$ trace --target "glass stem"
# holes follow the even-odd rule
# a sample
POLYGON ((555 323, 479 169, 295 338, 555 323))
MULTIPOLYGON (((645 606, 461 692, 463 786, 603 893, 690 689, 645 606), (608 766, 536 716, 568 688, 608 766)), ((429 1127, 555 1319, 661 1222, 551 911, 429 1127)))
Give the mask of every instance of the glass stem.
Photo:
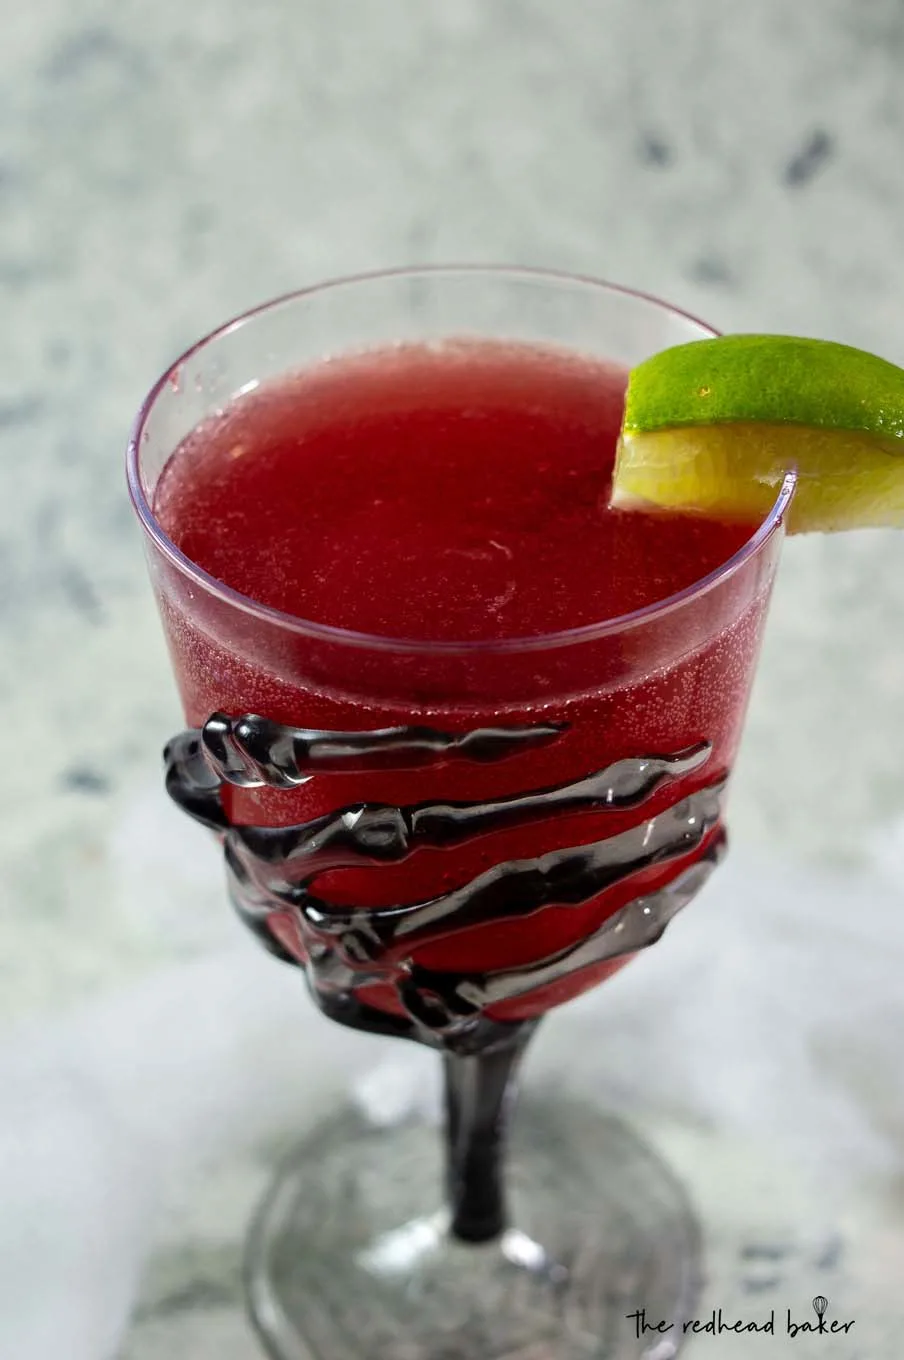
POLYGON ((446 1176, 452 1235, 464 1241, 481 1242, 500 1236, 507 1222, 503 1166, 508 1119, 517 1094, 517 1075, 523 1053, 537 1025, 536 1020, 511 1026, 511 1034, 486 1051, 467 1055, 452 1053, 444 1054, 446 1126, 446 1176))

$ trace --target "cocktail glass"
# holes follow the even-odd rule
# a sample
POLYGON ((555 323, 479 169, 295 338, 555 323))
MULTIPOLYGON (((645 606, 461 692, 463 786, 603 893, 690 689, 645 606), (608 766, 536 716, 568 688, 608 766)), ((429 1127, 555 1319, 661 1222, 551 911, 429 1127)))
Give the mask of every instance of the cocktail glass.
POLYGON ((700 1276, 699 1231, 680 1184, 650 1150, 590 1101, 526 1098, 512 1121, 517 1069, 542 1013, 602 980, 654 941, 706 880, 724 848, 723 812, 793 485, 785 482, 770 513, 729 561, 678 594, 632 613, 566 632, 456 644, 367 636, 287 615, 227 588, 178 551, 154 516, 154 490, 169 457, 191 431, 257 386, 337 354, 465 337, 550 345, 632 366, 655 351, 714 332, 657 300, 590 280, 508 268, 400 271, 346 280, 285 297, 235 320, 194 346, 157 382, 140 412, 129 448, 129 488, 145 533, 150 571, 189 726, 165 750, 167 788, 176 802, 223 841, 231 898, 240 916, 273 954, 302 968, 312 997, 326 1016, 357 1029, 432 1045, 441 1056, 446 1090, 441 1132, 417 1116, 385 1128, 351 1104, 314 1129, 279 1174, 252 1227, 246 1261, 251 1314, 268 1352, 279 1360, 621 1357, 676 1354, 700 1276), (338 869, 353 872, 357 905, 333 903, 318 881, 338 869), (379 885, 391 870, 398 904, 386 905, 379 885), (638 1309, 663 1329, 638 1336, 638 1309), (506 852, 487 866, 487 845, 506 852))

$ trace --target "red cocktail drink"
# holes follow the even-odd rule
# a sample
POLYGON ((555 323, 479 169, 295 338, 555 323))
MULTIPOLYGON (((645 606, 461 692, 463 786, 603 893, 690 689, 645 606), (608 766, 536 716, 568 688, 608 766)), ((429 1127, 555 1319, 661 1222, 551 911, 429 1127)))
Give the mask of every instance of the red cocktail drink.
MULTIPOLYGON (((512 665, 511 693, 496 656, 493 697, 479 699, 487 666, 479 645, 541 638, 643 610, 721 568, 751 538, 751 526, 613 511, 607 503, 627 373, 620 367, 544 348, 485 342, 402 348, 328 362, 248 393, 192 433, 168 462, 156 490, 154 513, 176 547, 211 576, 256 602, 316 624, 389 639, 473 646, 461 664, 460 695, 432 693, 414 676, 405 693, 394 652, 369 656, 366 692, 343 692, 307 674, 308 639, 299 636, 274 659, 253 625, 244 630, 241 649, 221 645, 214 611, 163 594, 164 617, 188 718, 200 727, 212 712, 261 714, 295 727, 348 731, 413 726, 462 735, 477 729, 538 726, 538 738, 496 760, 447 759, 419 768, 334 770, 290 791, 226 789, 225 805, 232 823, 319 827, 326 816, 352 817, 362 806, 424 809, 447 803, 498 805, 467 834, 434 834, 409 831, 407 852, 376 867, 368 857, 332 870, 324 857, 307 881, 313 897, 350 910, 411 906, 493 886, 491 919, 462 921, 462 907, 388 941, 380 958, 366 959, 355 980, 359 1001, 403 1014, 397 982, 413 973, 426 991, 451 973, 467 979, 520 970, 514 995, 484 1007, 493 1020, 529 1017, 591 985, 624 962, 625 954, 576 968, 551 982, 525 973, 591 936, 628 901, 659 891, 712 849, 721 836, 717 795, 700 799, 696 822, 642 844, 654 818, 695 791, 719 788, 734 758, 768 591, 768 575, 741 608, 661 655, 668 619, 650 637, 597 644, 598 664, 588 668, 581 647, 561 658, 566 686, 525 699, 523 666, 512 665), (626 841, 617 861, 575 883, 582 849, 619 835, 626 841), (638 758, 667 760, 620 800, 605 772, 638 758), (575 851, 573 870, 552 865, 543 884, 544 856, 575 851), (557 791, 520 816, 507 800, 557 791), (484 882, 501 865, 513 865, 508 884, 484 882), (567 792, 596 779, 584 798, 567 792)), ((273 910, 266 924, 290 953, 307 963, 307 940, 329 940, 294 909, 273 910)))

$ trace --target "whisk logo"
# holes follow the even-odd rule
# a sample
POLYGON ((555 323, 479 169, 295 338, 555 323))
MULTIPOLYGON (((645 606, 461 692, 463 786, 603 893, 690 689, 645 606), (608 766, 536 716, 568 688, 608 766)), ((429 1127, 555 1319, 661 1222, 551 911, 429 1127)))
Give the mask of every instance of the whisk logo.
POLYGON ((798 1321, 793 1318, 791 1310, 787 1309, 786 1326, 786 1334, 792 1338, 806 1334, 814 1333, 837 1334, 850 1332, 854 1325, 854 1320, 843 1321, 828 1317, 829 1302, 825 1296, 817 1295, 812 1300, 812 1308, 816 1316, 816 1322, 809 1319, 798 1321))
POLYGON ((645 1353, 652 1360, 667 1360, 677 1354, 677 1345, 669 1336, 683 1335, 721 1336, 725 1334, 757 1333, 770 1336, 782 1335, 791 1339, 813 1334, 848 1334, 855 1325, 854 1320, 841 1320, 829 1316, 829 1301, 824 1295, 817 1295, 810 1301, 816 1320, 807 1316, 797 1317, 789 1307, 785 1311, 784 1318, 773 1308, 768 1314, 755 1318, 736 1317, 721 1307, 715 1309, 706 1317, 688 1319, 681 1324, 650 1318, 643 1308, 625 1316, 633 1325, 636 1339, 649 1338, 651 1345, 645 1353))

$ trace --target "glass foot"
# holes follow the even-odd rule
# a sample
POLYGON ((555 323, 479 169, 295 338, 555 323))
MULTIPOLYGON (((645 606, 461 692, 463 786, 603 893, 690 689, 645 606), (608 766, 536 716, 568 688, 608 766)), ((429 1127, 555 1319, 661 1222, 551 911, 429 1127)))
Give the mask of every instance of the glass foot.
POLYGON ((317 1127, 276 1178, 253 1225, 245 1258, 250 1313, 267 1351, 276 1360, 591 1360, 668 1360, 680 1349, 682 1321, 693 1312, 700 1279, 700 1238, 694 1215, 680 1184, 664 1164, 619 1121, 576 1103, 525 1099, 513 1117, 506 1177, 511 1229, 492 1242, 472 1246, 448 1237, 446 1213, 438 1208, 443 1173, 441 1129, 421 1119, 380 1127, 351 1107, 317 1127), (652 1323, 673 1323, 668 1332, 638 1334, 637 1309, 652 1323))

